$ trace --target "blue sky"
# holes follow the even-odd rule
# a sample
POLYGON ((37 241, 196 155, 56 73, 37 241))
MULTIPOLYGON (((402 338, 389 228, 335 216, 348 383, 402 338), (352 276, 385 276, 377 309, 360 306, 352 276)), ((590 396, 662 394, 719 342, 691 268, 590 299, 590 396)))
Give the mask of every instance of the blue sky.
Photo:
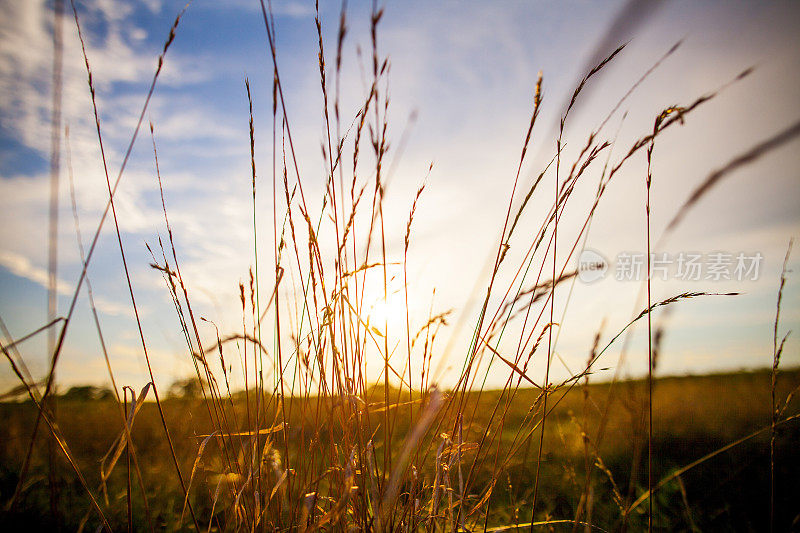
MULTIPOLYGON (((552 157, 558 114, 624 2, 389 2, 378 33, 381 52, 391 58, 389 136, 398 150, 411 114, 417 112, 402 153, 390 152, 393 175, 385 206, 389 255, 400 253, 410 204, 420 183, 427 183, 415 219, 409 258, 410 311, 423 322, 435 288, 434 309, 456 308, 465 321, 441 332, 441 382, 451 381, 463 358, 465 333, 476 316, 477 287, 486 286, 485 265, 497 242, 529 117, 537 72, 544 73, 544 103, 522 179, 527 184, 552 157)), ((684 44, 632 94, 603 132, 606 137, 618 135, 612 161, 635 139, 648 132, 657 113, 667 105, 684 104, 726 83, 752 64, 757 72, 728 89, 658 141, 654 154, 653 233, 657 238, 693 189, 715 168, 800 119, 800 8, 793 2, 667 2, 636 26, 613 37, 630 45, 585 91, 567 126, 565 160, 571 162, 588 134, 636 80, 680 38, 684 44)), ((229 333, 240 321, 238 286, 253 261, 246 75, 253 90, 259 176, 259 247, 271 250, 271 63, 258 1, 197 2, 188 6, 146 117, 154 123, 165 194, 182 268, 197 310, 229 333)), ((670 315, 659 371, 671 374, 763 367, 771 363, 774 310, 782 260, 789 238, 800 236, 800 141, 794 141, 730 176, 701 201, 663 245, 664 252, 760 252, 765 258, 758 281, 671 281, 654 283, 655 299, 690 290, 741 291, 743 296, 681 302, 670 315)), ((3 1, 0 44, 0 315, 16 338, 47 321, 47 235, 51 30, 50 3, 3 1)), ((77 1, 95 81, 107 155, 114 175, 129 141, 166 34, 182 3, 166 0, 123 2, 77 1)), ((147 249, 165 234, 149 135, 142 131, 116 197, 123 238, 151 355, 163 384, 192 370, 162 277, 150 268, 147 249)), ((281 77, 300 167, 311 204, 319 208, 324 174, 319 145, 323 138, 313 2, 274 2, 281 77)), ((69 146, 84 241, 94 231, 107 198, 85 74, 72 17, 65 19, 63 121, 70 126, 69 146)), ((112 224, 106 224, 89 271, 113 364, 122 383, 140 386, 146 377, 112 224)), ((608 278, 591 285, 576 283, 558 338, 559 373, 577 370, 585 359, 596 330, 605 318, 607 339, 641 308, 640 284, 608 278)), ((621 251, 643 252, 644 156, 640 155, 614 180, 593 222, 587 245, 613 260, 621 251)), ((341 84, 343 122, 349 123, 366 91, 370 2, 350 2, 341 84)), ((64 385, 108 380, 86 299, 82 295, 57 374, 64 385)), ((66 154, 62 154, 59 244, 59 313, 64 313, 81 268, 70 211, 66 154)), ((577 229, 600 175, 590 171, 565 214, 564 228, 577 229)), ((535 196, 508 259, 515 262, 550 201, 535 196)), ((791 273, 785 290, 782 330, 800 327, 800 281, 791 273)), ((321 2, 329 75, 333 60, 339 2, 321 2)), ((35 377, 45 372, 44 338, 21 345, 22 354, 35 377)), ((646 368, 639 327, 622 372, 639 376, 646 368)), ((782 362, 790 367, 800 363, 798 341, 790 336, 782 362)), ((16 383, 5 365, 0 378, 4 389, 16 383)), ((500 384, 508 374, 500 369, 490 374, 490 383, 500 384)), ((603 366, 618 367, 618 349, 603 366)), ((796 271, 800 261, 797 249, 789 265, 796 271)), ((567 298, 556 298, 559 317, 567 298)), ((259 258, 269 265, 271 252, 259 258)), ((212 340, 213 327, 202 332, 212 340)))

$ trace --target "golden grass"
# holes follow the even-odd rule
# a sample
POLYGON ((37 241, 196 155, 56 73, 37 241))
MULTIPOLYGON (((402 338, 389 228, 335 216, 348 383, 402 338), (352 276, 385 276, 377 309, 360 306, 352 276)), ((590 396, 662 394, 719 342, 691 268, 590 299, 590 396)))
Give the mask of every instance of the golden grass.
MULTIPOLYGON (((407 261, 417 205, 426 202, 423 186, 409 203, 402 260, 406 320, 397 349, 390 342, 388 318, 377 324, 368 316, 369 274, 376 273, 384 301, 390 292, 385 195, 390 178, 388 120, 388 60, 377 45, 382 11, 374 5, 371 14, 371 81, 362 105, 349 117, 340 110, 339 86, 347 26, 344 6, 339 20, 333 90, 328 75, 321 19, 317 16, 326 184, 320 210, 306 196, 285 104, 271 13, 262 1, 262 12, 274 73, 271 138, 274 167, 268 179, 256 167, 254 108, 248 80, 253 235, 271 228, 273 264, 263 264, 263 252, 254 244, 249 282, 240 284, 241 330, 216 333, 216 343, 203 345, 189 287, 184 283, 158 167, 155 126, 150 126, 167 238, 149 251, 172 299, 196 376, 182 398, 169 398, 158 389, 140 324, 140 339, 151 380, 139 394, 128 386, 119 391, 109 364, 114 396, 111 400, 73 403, 62 398, 57 418, 45 402, 53 397, 55 370, 80 289, 90 287, 86 271, 109 210, 112 214, 134 315, 138 310, 115 210, 115 194, 181 17, 172 25, 125 158, 113 183, 106 167, 108 203, 88 250, 68 315, 48 325, 61 327, 43 392, 17 367, 13 341, 2 348, 34 404, 1 405, 8 420, 2 452, 3 464, 17 468, 5 513, 16 526, 32 519, 43 458, 36 435, 42 419, 80 482, 82 494, 67 497, 80 510, 59 519, 73 526, 127 529, 407 531, 496 531, 521 528, 654 529, 716 524, 705 507, 691 508, 698 484, 683 477, 732 449, 752 451, 768 429, 770 460, 753 475, 769 471, 770 486, 776 487, 775 464, 798 470, 793 461, 775 461, 783 430, 796 435, 795 406, 775 407, 799 382, 795 371, 779 382, 777 328, 773 375, 654 380, 659 333, 648 350, 649 381, 590 385, 590 375, 607 350, 638 320, 650 321, 652 309, 692 298, 732 296, 690 291, 654 303, 649 294, 646 309, 603 342, 599 332, 585 367, 563 382, 551 383, 555 294, 574 274, 567 269, 611 180, 637 153, 647 153, 647 216, 642 223, 649 250, 650 159, 660 133, 693 117, 693 111, 713 100, 728 84, 683 106, 667 105, 648 131, 611 162, 612 138, 606 138, 605 125, 638 83, 620 99, 571 163, 561 159, 564 126, 591 78, 623 52, 622 45, 597 63, 578 84, 563 110, 552 161, 527 188, 520 178, 542 102, 543 75, 535 83, 532 109, 491 269, 456 385, 445 392, 435 384, 442 349, 435 342, 449 315, 432 311, 415 332, 408 311, 407 261), (607 155, 593 204, 579 229, 558 226, 567 204, 588 170, 598 168, 607 155), (552 201, 539 226, 523 235, 515 232, 530 199, 552 175, 552 201), (501 390, 483 390, 493 362, 509 376, 501 390), (260 202, 271 178, 272 224, 259 223, 260 202), (232 390, 229 374, 235 364, 243 370, 244 390, 232 390), (534 356, 548 368, 542 382, 527 369, 534 356), (375 359, 382 365, 380 383, 367 381, 375 359)), ((794 126, 736 158, 709 177, 678 212, 671 227, 726 174, 797 136, 800 127, 794 126)), ((91 68, 84 48, 89 90, 95 103, 91 68)), ((759 524, 771 523, 777 512, 775 504, 759 524)), ((101 121, 94 107, 98 139, 102 151, 101 121)), ((781 507, 779 519, 786 525, 791 510, 781 507)))

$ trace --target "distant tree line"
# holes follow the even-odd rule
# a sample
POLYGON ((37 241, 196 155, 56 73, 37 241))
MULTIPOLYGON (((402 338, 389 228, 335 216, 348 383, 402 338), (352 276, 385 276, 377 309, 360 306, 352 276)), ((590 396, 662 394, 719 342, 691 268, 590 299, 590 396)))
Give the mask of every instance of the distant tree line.
MULTIPOLYGON (((58 399, 69 401, 99 401, 116 399, 113 390, 106 386, 79 385, 70 387, 63 392, 56 394, 58 399)), ((167 398, 182 399, 195 399, 201 397, 201 385, 197 378, 178 379, 167 388, 167 398)), ((22 386, 17 386, 9 390, 0 392, 0 402, 7 402, 30 401, 27 390, 22 386)), ((42 386, 45 384, 36 384, 42 386)))
POLYGON ((79 401, 102 400, 109 400, 115 398, 113 391, 109 388, 105 387, 86 385, 82 385, 80 386, 74 386, 70 388, 64 393, 59 395, 59 398, 64 400, 79 401))

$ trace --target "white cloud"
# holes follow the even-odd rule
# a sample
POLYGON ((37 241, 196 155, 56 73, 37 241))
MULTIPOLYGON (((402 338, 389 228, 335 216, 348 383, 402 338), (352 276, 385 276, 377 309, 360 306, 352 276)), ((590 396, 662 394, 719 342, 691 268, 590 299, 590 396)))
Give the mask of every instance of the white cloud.
MULTIPOLYGON (((264 4, 267 9, 271 9, 272 13, 277 16, 284 16, 292 18, 304 18, 314 16, 314 9, 310 3, 293 0, 264 0, 264 4)), ((229 8, 234 8, 243 9, 261 12, 261 6, 258 0, 253 1, 247 0, 229 0, 225 5, 229 8)))
MULTIPOLYGON (((47 269, 33 263, 26 257, 7 250, 0 250, 0 265, 11 273, 35 283, 45 289, 49 288, 49 277, 47 269)), ((94 295, 95 306, 100 311, 108 315, 117 316, 133 316, 130 306, 126 303, 120 303, 101 296, 94 295)), ((57 278, 56 282, 57 294, 70 297, 74 294, 74 284, 61 278, 57 278)))
MULTIPOLYGON (((0 250, 0 264, 16 276, 25 278, 45 288, 49 287, 49 277, 47 269, 41 267, 33 264, 28 258, 10 251, 4 250, 0 250)), ((71 284, 62 279, 57 279, 57 292, 62 295, 71 295, 74 290, 71 284)))

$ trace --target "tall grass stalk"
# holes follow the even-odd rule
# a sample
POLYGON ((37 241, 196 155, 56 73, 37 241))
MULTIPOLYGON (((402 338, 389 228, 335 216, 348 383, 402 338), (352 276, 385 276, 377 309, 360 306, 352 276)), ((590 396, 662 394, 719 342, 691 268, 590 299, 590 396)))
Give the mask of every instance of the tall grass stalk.
POLYGON ((773 360, 771 374, 771 402, 770 406, 771 418, 770 441, 770 531, 775 531, 775 494, 776 490, 775 473, 775 458, 776 428, 780 412, 776 396, 778 372, 782 352, 789 333, 785 335, 779 345, 778 340, 778 330, 784 286, 786 281, 787 267, 794 240, 790 240, 783 262, 776 306, 776 313, 773 331, 773 360))

